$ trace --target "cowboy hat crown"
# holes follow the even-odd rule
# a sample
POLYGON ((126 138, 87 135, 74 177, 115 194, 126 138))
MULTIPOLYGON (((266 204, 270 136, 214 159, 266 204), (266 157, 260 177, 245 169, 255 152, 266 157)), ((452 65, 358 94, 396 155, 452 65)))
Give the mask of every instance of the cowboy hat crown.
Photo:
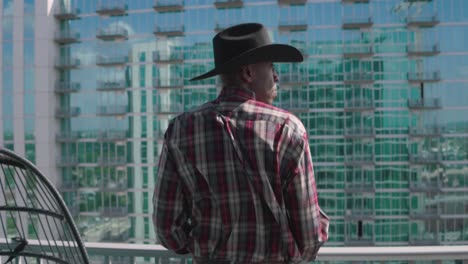
POLYGON ((230 27, 218 33, 213 39, 213 47, 215 66, 212 70, 191 79, 191 81, 208 78, 223 73, 231 72, 237 69, 241 66, 251 64, 268 61, 275 62, 303 62, 303 55, 298 49, 292 46, 283 44, 276 44, 272 43, 267 30, 262 24, 254 23, 246 23, 230 27))

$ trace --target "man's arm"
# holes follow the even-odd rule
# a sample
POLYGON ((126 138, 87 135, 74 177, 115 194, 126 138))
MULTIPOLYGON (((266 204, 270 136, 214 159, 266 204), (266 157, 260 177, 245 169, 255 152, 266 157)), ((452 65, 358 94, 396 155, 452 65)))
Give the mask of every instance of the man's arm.
POLYGON ((319 206, 312 161, 307 136, 305 133, 301 137, 293 134, 287 151, 291 156, 289 170, 289 176, 284 191, 286 209, 288 213, 290 229, 295 239, 298 248, 301 253, 303 260, 307 261, 314 260, 321 245, 328 240, 328 227, 329 221, 327 216, 321 211, 319 206))
POLYGON ((182 190, 183 186, 182 180, 177 172, 176 163, 171 156, 166 143, 165 143, 161 154, 154 193, 153 200, 153 221, 156 233, 161 244, 167 248, 174 251, 179 254, 185 254, 189 252, 187 248, 188 240, 188 225, 188 214, 182 190))

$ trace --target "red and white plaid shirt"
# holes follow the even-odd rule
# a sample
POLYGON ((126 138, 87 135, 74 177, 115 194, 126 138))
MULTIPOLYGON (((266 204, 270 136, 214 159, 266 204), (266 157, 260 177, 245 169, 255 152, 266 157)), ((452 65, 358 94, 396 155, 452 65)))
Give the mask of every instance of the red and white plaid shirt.
POLYGON ((292 263, 313 260, 322 244, 328 239, 328 219, 321 211, 319 207, 312 163, 306 130, 300 120, 291 113, 255 100, 254 94, 248 90, 225 88, 217 99, 172 120, 165 135, 165 141, 160 160, 153 200, 154 204, 153 220, 160 244, 178 253, 191 253, 196 260, 233 263, 277 262, 292 263))

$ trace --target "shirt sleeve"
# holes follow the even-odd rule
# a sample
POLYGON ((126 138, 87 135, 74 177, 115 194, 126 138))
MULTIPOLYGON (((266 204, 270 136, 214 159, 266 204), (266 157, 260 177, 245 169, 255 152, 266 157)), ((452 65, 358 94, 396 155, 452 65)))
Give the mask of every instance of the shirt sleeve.
POLYGON ((329 221, 327 216, 323 213, 319 207, 313 167, 308 141, 306 133, 300 136, 293 134, 289 143, 288 150, 290 156, 289 161, 287 183, 284 189, 285 205, 289 219, 289 226, 295 240, 298 249, 304 261, 310 261, 315 259, 319 249, 328 239, 328 227, 329 221))
POLYGON ((189 222, 189 218, 183 193, 183 184, 176 169, 176 165, 165 141, 160 158, 153 198, 153 221, 156 233, 160 243, 167 248, 181 254, 185 254, 189 252, 187 248, 188 242, 189 222))

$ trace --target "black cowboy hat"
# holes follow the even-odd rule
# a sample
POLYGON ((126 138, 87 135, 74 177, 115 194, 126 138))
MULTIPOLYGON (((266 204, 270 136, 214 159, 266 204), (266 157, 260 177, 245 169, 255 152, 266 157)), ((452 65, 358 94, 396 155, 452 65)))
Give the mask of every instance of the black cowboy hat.
POLYGON ((218 33, 213 39, 213 47, 215 64, 215 68, 203 74, 193 78, 190 81, 198 80, 212 77, 221 73, 226 73, 231 72, 241 66, 255 63, 268 61, 275 62, 303 62, 303 55, 298 49, 292 46, 283 44, 273 44, 266 29, 262 24, 254 23, 246 23, 230 27, 218 33))

